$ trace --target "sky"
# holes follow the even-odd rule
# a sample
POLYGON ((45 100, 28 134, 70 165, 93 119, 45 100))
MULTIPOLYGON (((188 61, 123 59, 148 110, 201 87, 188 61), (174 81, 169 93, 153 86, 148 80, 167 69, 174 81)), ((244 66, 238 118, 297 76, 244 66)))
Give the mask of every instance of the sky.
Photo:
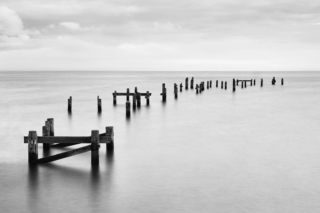
POLYGON ((320 71, 320 0, 169 0, 26 0, 0 0, 0 71, 185 71, 320 71))

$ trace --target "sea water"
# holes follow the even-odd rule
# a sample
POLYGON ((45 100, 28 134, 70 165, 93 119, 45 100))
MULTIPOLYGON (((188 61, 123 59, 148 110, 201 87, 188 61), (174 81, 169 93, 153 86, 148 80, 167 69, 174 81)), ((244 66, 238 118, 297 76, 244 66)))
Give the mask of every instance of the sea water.
MULTIPOLYGON (((0 191, 0 212, 162 212, 292 212, 320 212, 320 73, 316 72, 0 72, 0 191), (39 136, 47 118, 54 118, 55 136, 90 136, 92 129, 104 134, 106 126, 114 126, 114 153, 107 155, 105 144, 101 144, 100 153, 100 163, 98 168, 91 167, 91 153, 89 152, 49 163, 32 167, 28 166, 28 145, 23 143, 23 136, 27 136, 30 130, 35 130, 39 136), (126 92, 128 87, 133 93, 134 87, 138 87, 139 92, 151 92, 150 106, 146 106, 146 100, 142 96, 141 107, 132 112, 129 120, 125 115, 125 96, 117 97, 117 105, 113 106, 113 91, 126 92), (190 88, 178 93, 178 99, 174 99, 174 83, 185 85, 185 77, 195 78, 195 84, 212 80, 212 87, 199 94, 190 88), (256 79, 256 86, 239 87, 232 93, 232 78, 239 79, 256 79), (167 85, 167 101, 163 104, 161 95, 163 82, 167 85), (73 105, 72 114, 68 114, 67 103, 68 96, 72 96, 73 105), (102 99, 102 114, 97 113, 97 95, 102 99), (227 89, 221 89, 221 81, 228 81, 227 89), (277 81, 275 85, 271 85, 271 80, 275 76, 277 81), (264 81, 263 87, 259 86, 261 77, 264 81), (284 77, 284 86, 280 84, 284 77), (220 81, 217 89, 216 80, 220 81)), ((49 152, 43 152, 42 144, 39 144, 39 158, 67 151, 83 145, 60 148, 51 148, 49 152)))

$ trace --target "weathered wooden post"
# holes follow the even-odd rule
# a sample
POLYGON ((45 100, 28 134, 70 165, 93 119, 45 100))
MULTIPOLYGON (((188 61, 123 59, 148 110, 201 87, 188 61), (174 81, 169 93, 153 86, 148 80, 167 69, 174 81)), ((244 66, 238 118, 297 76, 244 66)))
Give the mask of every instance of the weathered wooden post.
POLYGON ((284 83, 283 77, 281 80, 281 85, 285 84, 284 83))
POLYGON ((198 91, 199 87, 197 83, 195 88, 196 90, 196 94, 198 94, 198 91))
POLYGON ((263 79, 261 79, 261 87, 263 87, 263 79))
POLYGON ((50 136, 54 136, 54 118, 48 118, 47 120, 49 123, 50 129, 49 127, 50 133, 49 137, 50 136))
POLYGON ((129 96, 130 91, 128 87, 127 90, 126 101, 130 101, 129 96))
POLYGON ((94 165, 98 165, 99 163, 99 152, 100 144, 99 131, 97 130, 92 130, 91 137, 91 164, 94 165))
POLYGON ((38 139, 36 131, 29 131, 28 140, 28 159, 29 163, 33 163, 34 161, 38 160, 38 139))
POLYGON ((134 93, 133 96, 132 100, 133 106, 134 111, 136 108, 136 93, 134 93))
POLYGON ((114 148, 114 131, 112 126, 108 126, 107 128, 106 126, 106 134, 108 142, 107 141, 106 147, 106 151, 109 152, 113 152, 114 148))
POLYGON ((188 90, 188 76, 185 80, 185 89, 188 90))
POLYGON ((247 86, 246 81, 244 81, 244 85, 246 89, 247 86))
POLYGON ((191 89, 195 88, 194 87, 194 78, 192 76, 191 81, 191 89))
POLYGON ((227 88, 227 81, 225 81, 225 91, 227 88))
POLYGON ((148 90, 146 93, 145 99, 146 97, 146 105, 149 106, 150 102, 150 94, 148 90))
POLYGON ((272 85, 275 85, 276 81, 274 76, 272 80, 272 85))
POLYGON ((117 94, 116 90, 113 94, 113 104, 116 105, 117 103, 116 99, 117 95, 117 94))
POLYGON ((182 92, 182 90, 183 86, 181 82, 180 87, 180 92, 182 92))
POLYGON ((237 78, 236 83, 237 87, 238 86, 239 80, 237 78))
POLYGON ((221 89, 223 89, 223 81, 221 81, 221 89))
POLYGON ((126 104, 126 116, 129 117, 130 117, 130 101, 127 101, 126 104))
POLYGON ((210 80, 210 88, 212 88, 212 80, 210 80))
POLYGON ((179 98, 178 97, 178 87, 176 83, 174 83, 174 91, 175 99, 179 98))
POLYGON ((68 100, 68 112, 72 112, 72 96, 70 96, 70 98, 68 100))
POLYGON ((241 84, 241 88, 245 87, 244 86, 244 81, 242 79, 241 84))
POLYGON ((254 78, 254 87, 256 84, 256 80, 254 78))
POLYGON ((159 95, 162 95, 162 101, 166 101, 166 90, 164 82, 162 85, 162 93, 159 95))
MULTIPOLYGON (((42 127, 42 136, 50 136, 50 125, 49 121, 45 121, 45 126, 42 127)), ((50 149, 50 144, 48 143, 43 143, 43 149, 46 150, 50 149)))
POLYGON ((207 89, 209 89, 209 81, 207 81, 207 89))
POLYGON ((252 82, 253 84, 252 80, 253 81, 251 78, 251 82, 250 80, 251 84, 250 86, 252 86, 252 82))
POLYGON ((137 87, 135 87, 135 92, 136 96, 137 106, 139 109, 141 106, 141 95, 138 91, 137 87))
POLYGON ((102 110, 102 105, 101 100, 98 95, 97 97, 98 110, 99 114, 102 110))
POLYGON ((237 80, 233 79, 233 92, 237 91, 236 90, 236 81, 237 80))
POLYGON ((216 88, 218 88, 218 80, 216 80, 216 88))

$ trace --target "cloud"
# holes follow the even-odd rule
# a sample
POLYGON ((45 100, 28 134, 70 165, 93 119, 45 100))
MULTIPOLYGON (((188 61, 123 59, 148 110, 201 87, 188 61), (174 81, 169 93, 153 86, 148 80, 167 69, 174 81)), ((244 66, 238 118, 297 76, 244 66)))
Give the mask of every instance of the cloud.
POLYGON ((4 35, 13 36, 21 34, 23 31, 23 23, 22 21, 15 11, 10 9, 9 8, 4 6, 0 6, 0 34, 4 35))
POLYGON ((71 22, 63 22, 59 24, 59 25, 64 27, 70 30, 76 31, 80 29, 81 28, 79 23, 71 22))

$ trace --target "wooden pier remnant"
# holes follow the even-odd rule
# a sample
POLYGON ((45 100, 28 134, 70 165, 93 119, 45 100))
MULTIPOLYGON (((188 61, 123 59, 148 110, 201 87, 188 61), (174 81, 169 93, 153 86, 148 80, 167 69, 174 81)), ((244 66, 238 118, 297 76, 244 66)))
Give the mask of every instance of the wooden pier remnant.
POLYGON ((117 94, 116 90, 113 94, 113 104, 116 105, 117 103, 116 99, 117 95, 117 94))
POLYGON ((256 80, 254 78, 254 87, 256 84, 256 80))
POLYGON ((100 98, 98 97, 100 96, 97 96, 97 100, 98 112, 101 113, 102 109, 102 103, 100 98))
POLYGON ((284 81, 282 77, 281 81, 281 85, 284 85, 284 81))
POLYGON ((234 78, 233 80, 233 92, 237 91, 236 90, 236 82, 234 78))
POLYGON ((275 85, 276 81, 275 77, 273 77, 272 81, 272 85, 275 85))
POLYGON ((241 88, 244 88, 244 83, 245 82, 241 81, 241 88))
POLYGON ((194 87, 194 77, 192 77, 191 80, 191 85, 190 86, 192 90, 194 87))
POLYGON ((185 89, 188 90, 188 76, 185 80, 185 89))
POLYGON ((210 80, 210 88, 212 88, 212 80, 210 80))
POLYGON ((148 92, 150 91, 147 91, 145 96, 146 100, 146 105, 149 106, 150 104, 150 99, 151 93, 148 92))
POLYGON ((166 92, 165 83, 163 83, 162 86, 162 93, 159 95, 162 95, 162 101, 165 102, 166 100, 166 95, 167 97, 166 92))
POLYGON ((221 81, 221 89, 223 89, 223 81, 221 81))
POLYGON ((263 87, 263 79, 261 79, 261 87, 263 87))
POLYGON ((174 85, 174 94, 176 100, 178 97, 178 86, 175 82, 174 85))
POLYGON ((218 88, 218 80, 216 80, 216 88, 218 88))
POLYGON ((126 96, 126 102, 130 101, 130 96, 133 96, 133 105, 132 103, 134 110, 136 106, 139 107, 141 106, 141 96, 145 96, 146 98, 147 105, 149 104, 149 100, 152 93, 151 93, 147 91, 146 93, 142 93, 138 92, 138 90, 136 86, 135 88, 135 92, 131 94, 129 88, 127 88, 127 92, 125 93, 117 93, 116 90, 113 94, 113 102, 115 106, 117 102, 116 97, 119 96, 126 96))
MULTIPOLYGON (((42 127, 42 136, 44 136, 49 137, 50 135, 50 124, 48 120, 46 121, 45 122, 45 126, 42 127)), ((43 149, 45 150, 49 150, 50 148, 50 144, 43 144, 43 149)))
POLYGON ((207 89, 209 89, 209 81, 207 81, 207 89))
POLYGON ((130 117, 130 101, 126 101, 126 117, 130 117))
POLYGON ((137 96, 135 92, 132 97, 132 106, 134 111, 136 108, 137 102, 136 98, 137 96))
POLYGON ((182 92, 183 84, 181 82, 180 87, 180 92, 182 92))
POLYGON ((227 81, 225 81, 225 91, 227 88, 227 81))
POLYGON ((54 137, 43 136, 38 137, 36 131, 29 131, 29 135, 26 137, 24 137, 24 143, 28 143, 28 160, 30 164, 47 163, 58 160, 78 154, 85 153, 83 152, 91 151, 91 164, 95 165, 99 164, 99 153, 100 143, 106 143, 106 148, 108 153, 113 152, 114 148, 114 134, 113 127, 108 126, 110 127, 106 127, 106 133, 100 135, 98 130, 92 130, 91 136, 87 137, 75 136, 77 137, 62 137, 64 136, 54 137), (76 145, 82 143, 89 143, 90 145, 79 148, 58 154, 51 156, 38 159, 38 143, 49 144, 57 143, 63 145, 76 145))
POLYGON ((68 100, 68 112, 71 113, 72 111, 72 96, 70 96, 70 98, 68 100))
POLYGON ((198 94, 199 85, 197 83, 195 88, 196 90, 196 94, 198 94))
POLYGON ((244 83, 245 89, 247 86, 247 84, 245 80, 244 83))
POLYGON ((139 88, 135 87, 135 93, 137 105, 138 108, 142 107, 141 106, 141 96, 139 92, 138 94, 138 89, 139 88))

